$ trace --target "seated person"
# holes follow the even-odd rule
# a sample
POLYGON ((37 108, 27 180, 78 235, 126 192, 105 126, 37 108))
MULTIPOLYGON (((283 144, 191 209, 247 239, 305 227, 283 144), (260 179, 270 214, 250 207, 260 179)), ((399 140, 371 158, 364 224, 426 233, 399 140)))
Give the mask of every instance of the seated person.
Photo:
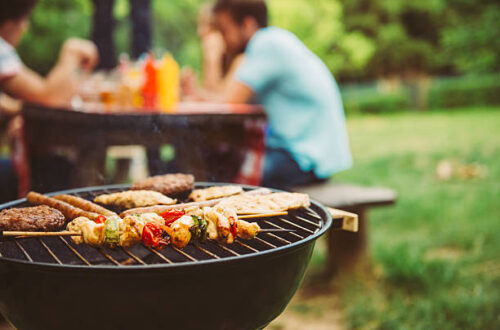
MULTIPOLYGON (((55 106, 68 104, 77 90, 80 77, 80 71, 93 69, 98 59, 97 50, 93 43, 85 40, 77 39, 71 39, 65 42, 60 52, 58 61, 47 77, 42 77, 23 65, 15 50, 24 32, 28 28, 30 12, 36 4, 36 0, 18 0, 14 1, 0 1, 0 98, 2 92, 19 100, 55 106)), ((7 159, 0 159, 0 185, 4 187, 11 186, 15 179, 11 166, 7 159)), ((0 200, 5 201, 16 197, 16 192, 10 188, 3 191, 0 200)), ((3 111, 0 105, 0 119, 8 116, 7 111, 3 111)))
POLYGON ((181 82, 183 86, 183 90, 187 95, 188 100, 206 99, 211 97, 210 93, 222 93, 228 85, 232 77, 242 58, 242 52, 236 53, 229 52, 222 36, 216 25, 215 16, 213 10, 212 2, 203 4, 200 10, 198 18, 198 27, 197 32, 201 42, 202 54, 202 89, 196 82, 196 75, 191 69, 184 69, 182 73, 181 82))
POLYGON ((268 27, 268 15, 265 0, 218 0, 214 7, 217 25, 222 34, 228 50, 232 53, 244 52, 243 58, 232 79, 225 90, 212 99, 234 104, 256 102, 263 105, 269 120, 269 124, 262 185, 270 187, 283 188, 325 180, 333 174, 349 168, 352 163, 341 97, 335 80, 323 62, 314 54, 291 32, 275 27, 268 27))
POLYGON ((79 39, 71 39, 65 42, 61 49, 58 61, 47 77, 42 77, 22 64, 15 50, 21 38, 29 23, 29 15, 37 0, 17 0, 0 2, 0 91, 20 100, 49 105, 61 105, 68 104, 78 87, 80 69, 89 70, 94 67, 98 59, 97 49, 92 42, 79 39))

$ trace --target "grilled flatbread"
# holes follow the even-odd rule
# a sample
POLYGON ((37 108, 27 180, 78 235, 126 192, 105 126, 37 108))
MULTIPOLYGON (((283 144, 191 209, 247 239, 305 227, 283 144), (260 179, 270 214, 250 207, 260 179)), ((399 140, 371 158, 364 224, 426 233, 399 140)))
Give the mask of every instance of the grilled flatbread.
POLYGON ((233 185, 228 185, 226 186, 215 186, 203 189, 199 189, 193 190, 189 197, 191 199, 196 202, 210 200, 225 197, 227 197, 243 193, 243 189, 241 186, 233 185))
POLYGON ((267 195, 254 196, 248 195, 241 195, 230 197, 220 202, 220 203, 216 205, 225 208, 232 208, 239 214, 254 214, 276 212, 280 212, 295 209, 304 208, 310 206, 309 196, 307 194, 295 193, 274 193, 267 195))

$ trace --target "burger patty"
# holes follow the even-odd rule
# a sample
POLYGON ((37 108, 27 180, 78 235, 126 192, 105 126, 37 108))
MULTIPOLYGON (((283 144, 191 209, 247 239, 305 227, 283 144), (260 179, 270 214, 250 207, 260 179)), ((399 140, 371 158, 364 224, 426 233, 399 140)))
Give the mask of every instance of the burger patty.
POLYGON ((136 182, 132 185, 131 190, 150 190, 159 192, 167 196, 172 197, 177 197, 190 192, 194 187, 194 177, 193 175, 177 173, 178 174, 169 174, 151 177, 136 182))
POLYGON ((14 231, 52 231, 61 229, 65 223, 65 217, 61 212, 53 208, 43 205, 42 206, 5 209, 0 212, 0 231, 5 231, 9 230, 14 231))

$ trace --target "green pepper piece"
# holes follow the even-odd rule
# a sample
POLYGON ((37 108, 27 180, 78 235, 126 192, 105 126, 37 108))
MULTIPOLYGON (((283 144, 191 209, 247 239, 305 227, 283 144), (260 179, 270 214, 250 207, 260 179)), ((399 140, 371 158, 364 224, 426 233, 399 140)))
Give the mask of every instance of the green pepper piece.
POLYGON ((206 220, 202 218, 201 217, 200 224, 201 236, 200 240, 201 242, 205 242, 208 238, 208 224, 206 220))
POLYGON ((199 220, 197 216, 196 215, 192 215, 192 218, 194 222, 194 224, 190 230, 193 236, 192 238, 195 240, 199 240, 200 236, 199 224, 199 220))
POLYGON ((119 243, 119 221, 117 217, 115 216, 110 216, 112 217, 107 217, 106 221, 105 236, 105 240, 107 244, 111 247, 116 247, 119 243))

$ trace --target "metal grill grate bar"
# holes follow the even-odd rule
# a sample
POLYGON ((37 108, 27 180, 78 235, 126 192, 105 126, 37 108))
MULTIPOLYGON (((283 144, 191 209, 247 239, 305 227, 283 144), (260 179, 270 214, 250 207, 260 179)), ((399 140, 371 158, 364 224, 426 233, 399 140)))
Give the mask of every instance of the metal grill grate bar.
POLYGON ((150 247, 147 247, 148 249, 149 250, 159 257, 161 259, 167 263, 172 264, 173 262, 169 259, 159 252, 155 250, 150 247))
MULTIPOLYGON (((264 221, 264 223, 271 225, 271 226, 276 228, 279 229, 283 229, 283 227, 281 227, 269 221, 264 221)), ((303 239, 304 237, 293 232, 288 232, 288 234, 289 234, 296 237, 300 239, 303 239)), ((272 233, 268 233, 266 234, 270 234, 272 233)), ((275 236, 277 235, 272 234, 275 236)))
POLYGON ((193 244, 196 248, 212 257, 216 259, 220 259, 220 257, 213 253, 205 249, 197 244, 193 244))
POLYGON ((126 249, 122 247, 121 249, 128 255, 132 258, 137 262, 143 265, 147 265, 144 261, 135 255, 127 249, 126 249))
POLYGON ((275 248, 278 247, 258 237, 255 237, 254 239, 272 248, 275 248))
POLYGON ((312 234, 314 234, 314 231, 312 231, 299 225, 298 225, 287 220, 282 218, 279 218, 279 220, 288 224, 294 227, 309 233, 312 234))
POLYGON ((318 224, 302 217, 297 215, 297 216, 294 217, 300 220, 316 227, 316 228, 320 228, 322 227, 318 224))
POLYGON ((58 236, 61 241, 73 252, 76 256, 86 264, 89 266, 92 266, 92 264, 85 258, 75 249, 61 236, 58 236))
POLYGON ((291 244, 291 242, 272 233, 265 233, 269 236, 273 237, 278 240, 286 244, 291 244))
POLYGON ((110 261, 117 266, 123 266, 119 262, 110 255, 103 250, 102 248, 98 248, 98 251, 110 261))
POLYGON ((173 248, 174 250, 182 255, 192 261, 198 261, 197 259, 188 254, 174 246, 172 246, 172 250, 173 248))
POLYGON ((231 249, 230 249, 223 245, 217 242, 212 242, 216 245, 226 251, 234 255, 235 256, 240 256, 240 254, 235 251, 234 251, 231 249))
POLYGON ((38 238, 38 239, 41 244, 47 251, 55 261, 59 264, 64 264, 61 261, 55 254, 45 243, 41 238, 38 238))
POLYGON ((33 262, 33 259, 31 257, 20 243, 18 240, 15 240, 15 242, 18 247, 23 253, 30 262, 33 262))
POLYGON ((304 212, 309 214, 311 216, 319 220, 321 220, 323 219, 319 216, 309 207, 310 208, 306 208, 305 207, 304 212))
POLYGON ((235 240, 235 242, 244 247, 254 252, 258 252, 260 251, 256 249, 247 245, 248 244, 243 243, 240 241, 239 240, 235 240))

